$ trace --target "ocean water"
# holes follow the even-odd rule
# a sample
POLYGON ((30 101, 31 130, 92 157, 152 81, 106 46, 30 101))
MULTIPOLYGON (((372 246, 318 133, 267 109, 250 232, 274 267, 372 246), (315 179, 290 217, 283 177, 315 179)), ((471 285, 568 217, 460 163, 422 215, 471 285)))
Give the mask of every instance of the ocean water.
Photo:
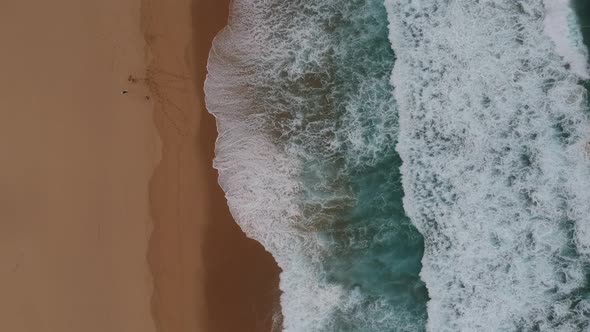
POLYGON ((387 2, 392 42, 397 56, 392 80, 399 109, 400 127, 398 150, 404 162, 402 166, 405 210, 425 238, 426 246, 421 274, 430 294, 427 329, 439 331, 584 331, 589 329, 590 304, 588 296, 588 257, 590 253, 589 152, 590 128, 585 105, 586 92, 579 83, 586 77, 586 66, 580 66, 579 54, 586 54, 577 34, 568 30, 572 19, 570 7, 554 8, 541 1, 413 1, 393 0, 387 2))
POLYGON ((423 247, 422 238, 404 214, 399 168, 401 161, 394 148, 398 136, 397 111, 389 83, 394 57, 388 38, 387 19, 384 4, 379 0, 332 0, 322 1, 235 1, 230 27, 217 37, 209 62, 210 74, 207 83, 207 104, 218 120, 220 133, 215 165, 221 172, 221 182, 236 220, 249 235, 258 240, 272 253, 283 270, 281 281, 284 327, 285 331, 385 331, 400 328, 405 331, 420 331, 424 329, 427 292, 419 276, 423 247))
POLYGON ((590 2, 583 0, 571 0, 571 6, 576 13, 577 22, 580 30, 583 36, 583 41, 587 49, 590 44, 590 2))
MULTIPOLYGON (((571 6, 574 10, 576 14, 577 21, 577 25, 578 25, 582 34, 582 37, 585 48, 588 50, 590 45, 590 2, 583 0, 571 0, 571 6)), ((586 79, 583 84, 586 90, 590 92, 590 80, 586 79)), ((588 106, 590 106, 590 101, 587 97, 588 106)))
POLYGON ((259 241, 273 255, 281 268, 281 320, 277 314, 275 331, 581 331, 590 330, 590 126, 586 87, 589 77, 583 4, 560 0, 234 0, 228 27, 216 37, 210 55, 205 89, 208 109, 217 119, 219 133, 215 163, 233 215, 247 235, 259 241))

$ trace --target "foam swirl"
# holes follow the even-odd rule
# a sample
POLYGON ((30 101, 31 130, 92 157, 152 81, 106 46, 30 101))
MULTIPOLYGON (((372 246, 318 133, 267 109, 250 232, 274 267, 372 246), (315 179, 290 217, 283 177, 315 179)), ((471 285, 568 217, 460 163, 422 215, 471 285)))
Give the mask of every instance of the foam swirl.
POLYGON ((447 1, 387 0, 391 39, 397 58, 392 78, 400 115, 400 137, 397 148, 403 160, 402 170, 406 212, 427 241, 422 274, 432 299, 428 304, 428 331, 580 331, 589 329, 590 306, 588 287, 588 266, 590 254, 590 168, 588 153, 590 126, 585 107, 586 92, 578 83, 578 75, 586 66, 575 66, 562 47, 567 44, 548 37, 546 19, 552 17, 541 0, 463 0, 447 1))
POLYGON ((216 37, 210 56, 205 89, 208 109, 216 116, 219 134, 215 163, 234 218, 249 236, 261 242, 275 258, 282 269, 280 286, 283 293, 281 300, 285 331, 423 331, 425 323, 426 291, 418 276, 423 245, 420 235, 409 222, 402 209, 398 156, 394 148, 397 137, 397 114, 389 82, 394 57, 388 40, 386 12, 381 0, 325 0, 319 1, 235 0, 229 26, 216 37))

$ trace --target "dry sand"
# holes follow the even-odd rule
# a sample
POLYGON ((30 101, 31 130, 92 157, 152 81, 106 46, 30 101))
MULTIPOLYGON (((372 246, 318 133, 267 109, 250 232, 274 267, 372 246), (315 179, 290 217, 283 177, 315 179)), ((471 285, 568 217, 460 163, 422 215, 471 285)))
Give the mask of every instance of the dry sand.
POLYGON ((214 332, 269 331, 267 319, 276 303, 278 270, 270 256, 256 243, 245 238, 228 213, 223 196, 216 183, 216 174, 210 167, 215 136, 214 120, 204 111, 202 91, 207 50, 214 33, 223 25, 227 4, 221 1, 109 0, 61 0, 51 1, 5 0, 0 3, 0 38, 3 42, 0 63, 0 331, 69 332, 180 332, 210 331, 214 332))
POLYGON ((127 84, 127 74, 144 72, 144 44, 139 24, 139 1, 82 1, 74 0, 40 1, 5 0, 0 3, 0 38, 2 45, 0 56, 0 152, 0 322, 0 331, 62 332, 155 331, 150 314, 151 279, 145 257, 151 226, 146 186, 159 157, 159 143, 150 112, 151 104, 142 98, 148 89, 139 89, 132 95, 124 96, 119 93, 127 84))

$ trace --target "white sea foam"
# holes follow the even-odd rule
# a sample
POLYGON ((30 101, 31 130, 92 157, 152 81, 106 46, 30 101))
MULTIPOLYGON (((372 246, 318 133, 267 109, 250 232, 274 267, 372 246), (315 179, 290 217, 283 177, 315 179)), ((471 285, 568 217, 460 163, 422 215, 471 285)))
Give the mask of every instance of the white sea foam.
POLYGON ((587 145, 590 139, 590 124, 585 113, 585 91, 578 83, 579 76, 587 75, 576 52, 558 35, 565 18, 558 1, 548 6, 547 14, 542 0, 429 0, 386 0, 390 22, 390 38, 397 57, 392 79, 400 115, 400 138, 397 148, 403 160, 402 170, 406 212, 425 237, 426 248, 421 275, 429 290, 427 330, 432 331, 580 331, 589 329, 590 303, 587 298, 588 276, 584 273, 590 257, 590 166, 587 145))
MULTIPOLYGON (((318 262, 325 253, 322 242, 317 233, 309 229, 309 220, 303 214, 301 172, 300 157, 307 154, 306 148, 290 143, 276 144, 280 137, 298 134, 305 135, 301 126, 303 112, 293 117, 292 128, 280 128, 279 132, 273 126, 280 126, 280 121, 268 121, 269 117, 288 118, 292 116, 284 103, 289 103, 289 107, 307 107, 305 97, 293 95, 283 87, 268 86, 265 80, 271 81, 281 75, 290 78, 304 77, 315 68, 326 69, 325 54, 330 48, 322 29, 297 21, 297 17, 281 16, 276 6, 295 7, 302 5, 261 0, 234 1, 230 25, 216 37, 210 54, 208 66, 209 73, 205 86, 207 107, 216 116, 219 133, 214 166, 219 170, 221 185, 225 192, 232 215, 248 236, 257 240, 273 255, 282 270, 280 283, 284 330, 299 332, 325 331, 331 323, 331 316, 338 311, 346 311, 355 301, 355 295, 345 291, 341 286, 327 282, 318 267, 318 262), (268 94, 262 99, 258 94, 266 90, 268 94)), ((323 144, 322 135, 329 132, 329 128, 312 128, 320 123, 309 125, 309 135, 316 135, 314 144, 323 144)), ((314 5, 305 9, 320 15, 314 5)))
POLYGON ((588 56, 586 48, 583 42, 583 38, 576 19, 576 15, 570 4, 571 0, 544 0, 545 11, 544 28, 545 33, 549 36, 556 46, 556 52, 560 55, 571 65, 571 69, 574 73, 582 78, 586 79, 590 78, 588 70, 588 56))
MULTIPOLYGON (((301 210, 297 204, 301 188, 295 177, 299 171, 297 161, 276 147, 253 115, 255 106, 243 89, 248 89, 248 61, 255 61, 247 54, 241 53, 244 48, 256 47, 256 40, 242 31, 235 31, 241 27, 236 23, 217 35, 211 52, 208 65, 209 73, 206 83, 206 96, 208 109, 216 116, 219 133, 214 166, 219 170, 220 184, 225 192, 232 215, 248 236, 257 240, 272 254, 282 269, 280 287, 283 292, 281 305, 284 316, 283 326, 285 331, 315 331, 327 320, 340 293, 338 287, 329 287, 320 283, 316 272, 310 264, 309 253, 320 251, 311 247, 318 246, 314 238, 309 236, 296 227, 301 219, 301 210), (249 44, 240 46, 241 42, 249 44)), ((245 2, 236 2, 235 7, 245 2)), ((252 11, 240 8, 244 12, 252 11)))

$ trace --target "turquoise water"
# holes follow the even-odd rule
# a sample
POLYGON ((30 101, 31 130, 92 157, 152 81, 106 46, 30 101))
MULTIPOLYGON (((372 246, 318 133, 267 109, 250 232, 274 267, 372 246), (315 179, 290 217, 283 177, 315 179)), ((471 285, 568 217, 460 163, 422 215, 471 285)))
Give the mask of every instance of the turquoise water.
POLYGON ((579 59, 578 40, 569 40, 575 33, 568 33, 570 18, 564 15, 567 2, 553 1, 422 1, 387 0, 391 37, 396 56, 392 80, 400 121, 398 150, 403 161, 401 168, 405 211, 426 239, 421 275, 430 293, 427 329, 433 331, 586 331, 590 326, 590 299, 587 294, 590 239, 590 207, 589 203, 590 167, 589 157, 590 125, 585 105, 587 96, 580 84, 585 66, 574 68, 573 61, 579 59))
MULTIPOLYGON (((207 108, 216 116, 219 134, 215 163, 233 215, 244 231, 271 252, 282 269, 281 279, 283 323, 274 329, 301 332, 454 331, 584 331, 590 327, 590 121, 584 88, 585 70, 579 48, 579 31, 572 28, 566 0, 508 0, 411 0, 234 0, 229 27, 218 35, 211 51, 206 86, 207 108)), ((590 7, 584 2, 574 2, 582 26, 590 7)), ((588 29, 582 34, 588 46, 588 29)))
MULTIPOLYGON (((263 161, 284 155, 288 176, 270 175, 274 180, 250 190, 250 195, 231 207, 242 227, 271 251, 284 271, 282 277, 284 329, 296 331, 421 331, 425 327, 427 292, 419 277, 424 241, 404 213, 399 168, 401 161, 395 149, 397 137, 397 112, 389 81, 395 58, 388 39, 386 10, 381 0, 326 0, 322 1, 261 1, 247 4, 237 0, 230 31, 217 38, 209 68, 219 62, 219 83, 211 76, 208 81, 208 106, 222 123, 229 123, 237 115, 236 126, 247 132, 218 144, 217 167, 221 169, 242 163, 238 153, 223 153, 218 146, 231 146, 245 137, 263 136, 275 150, 273 156, 250 146, 251 155, 243 156, 244 161, 255 155, 261 169, 263 161), (252 197, 268 198, 281 189, 273 187, 280 181, 294 183, 288 204, 276 202, 277 216, 249 216, 248 206, 259 205, 252 197), (264 222, 284 231, 271 239, 260 231, 264 222), (210 96, 226 92, 232 100, 242 99, 239 110, 235 105, 214 105, 228 99, 210 96), (221 77, 239 83, 231 86, 224 84, 221 77)), ((231 195, 243 188, 230 188, 238 181, 226 180, 224 189, 231 195)), ((238 169, 231 174, 247 173, 248 169, 238 169)))
MULTIPOLYGON (((339 101, 341 105, 333 105, 326 110, 327 122, 337 122, 337 126, 331 128, 337 148, 332 150, 315 147, 310 166, 319 177, 312 177, 315 189, 319 183, 325 185, 319 194, 314 190, 308 194, 314 204, 320 196, 323 205, 339 205, 335 210, 320 209, 317 214, 329 213, 325 221, 327 230, 320 233, 327 249, 326 256, 320 264, 327 281, 343 286, 347 291, 359 293, 357 302, 336 312, 327 331, 377 331, 401 329, 421 330, 425 323, 425 305, 428 299, 427 291, 419 278, 423 248, 422 238, 405 215, 402 205, 403 194, 399 169, 401 162, 395 148, 397 133, 396 111, 390 90, 389 79, 394 57, 387 38, 386 16, 385 9, 378 0, 347 4, 346 10, 337 14, 338 22, 332 24, 330 33, 335 47, 330 59, 333 64, 333 85, 328 92, 330 100, 339 101), (395 311, 395 317, 388 317, 395 311)), ((331 127, 323 122, 321 128, 331 127)))
POLYGON ((575 10, 579 20, 580 27, 584 40, 584 44, 588 47, 590 44, 590 2, 583 0, 572 0, 572 6, 575 10))
MULTIPOLYGON (((418 275, 421 268, 420 260, 423 253, 423 240, 405 215, 401 204, 402 192, 399 182, 399 172, 395 171, 401 163, 398 156, 393 154, 385 157, 372 168, 348 171, 353 180, 349 182, 356 197, 355 205, 345 211, 337 214, 325 235, 330 241, 330 256, 323 263, 331 282, 340 284, 351 290, 357 289, 365 297, 352 309, 339 313, 334 324, 334 331, 370 331, 397 330, 395 323, 371 326, 373 322, 381 320, 392 311, 399 313, 404 312, 404 317, 414 322, 412 330, 421 330, 425 323, 425 305, 428 300, 428 295, 424 285, 418 275), (375 303, 383 303, 380 311, 365 310, 375 303)), ((408 327, 398 329, 403 331, 408 327)))
MULTIPOLYGON (((590 2, 583 0, 572 0, 572 7, 575 10, 583 37, 584 44, 589 51, 590 54, 590 2)), ((590 92, 590 80, 585 80, 583 84, 587 91, 590 92)), ((588 103, 590 109, 590 99, 588 103)))

